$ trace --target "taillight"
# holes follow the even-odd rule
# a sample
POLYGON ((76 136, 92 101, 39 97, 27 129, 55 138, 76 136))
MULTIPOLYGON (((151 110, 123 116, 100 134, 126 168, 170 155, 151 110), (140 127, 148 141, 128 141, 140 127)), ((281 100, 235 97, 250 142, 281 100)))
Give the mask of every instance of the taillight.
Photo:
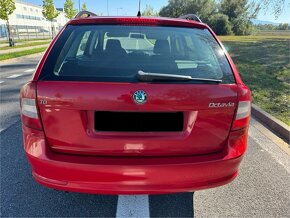
POLYGON ((240 101, 238 104, 238 110, 237 108, 236 118, 234 119, 238 120, 246 118, 250 116, 251 106, 251 102, 249 101, 240 101))
POLYGON ((248 126, 249 124, 251 113, 251 94, 249 88, 244 85, 240 85, 239 83, 238 88, 238 105, 235 118, 233 123, 232 130, 236 130, 244 128, 248 126))
POLYGON ((36 90, 36 83, 34 82, 29 82, 22 87, 20 93, 20 99, 21 115, 22 123, 26 126, 30 128, 41 130, 42 126, 40 121, 37 107, 36 90))
POLYGON ((30 118, 33 118, 38 119, 38 115, 36 105, 35 99, 22 98, 21 101, 21 109, 22 115, 24 115, 30 118))

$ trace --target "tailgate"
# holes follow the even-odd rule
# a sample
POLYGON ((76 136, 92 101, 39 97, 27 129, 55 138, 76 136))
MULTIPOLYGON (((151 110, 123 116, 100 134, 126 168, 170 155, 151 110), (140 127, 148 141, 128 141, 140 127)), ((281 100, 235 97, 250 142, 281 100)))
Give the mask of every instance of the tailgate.
POLYGON ((37 87, 37 94, 39 109, 47 141, 52 149, 60 152, 91 155, 112 156, 169 156, 206 154, 221 151, 226 143, 235 111, 237 99, 237 84, 168 84, 93 82, 39 81, 37 87), (143 104, 137 104, 133 99, 133 94, 138 90, 143 90, 147 95, 147 102, 143 104))

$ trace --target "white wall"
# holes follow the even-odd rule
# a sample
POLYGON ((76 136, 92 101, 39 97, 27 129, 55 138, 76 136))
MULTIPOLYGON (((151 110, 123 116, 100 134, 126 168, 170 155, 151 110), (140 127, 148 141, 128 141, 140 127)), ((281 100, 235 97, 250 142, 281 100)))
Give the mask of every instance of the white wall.
MULTIPOLYGON (((45 19, 42 14, 42 6, 35 5, 30 3, 20 1, 16 0, 15 3, 16 8, 14 12, 9 17, 9 21, 14 37, 17 34, 22 34, 26 33, 26 34, 38 32, 39 33, 51 33, 51 22, 45 19)), ((64 12, 60 12, 58 17, 54 19, 53 24, 55 28, 55 32, 58 32, 65 24, 69 20, 65 16, 64 12)), ((3 31, 3 26, 6 24, 5 21, 0 19, 0 26, 2 23, 2 33, 3 31)), ((0 30, 0 38, 1 36, 1 28, 0 30)), ((3 38, 3 32, 2 35, 3 38)))

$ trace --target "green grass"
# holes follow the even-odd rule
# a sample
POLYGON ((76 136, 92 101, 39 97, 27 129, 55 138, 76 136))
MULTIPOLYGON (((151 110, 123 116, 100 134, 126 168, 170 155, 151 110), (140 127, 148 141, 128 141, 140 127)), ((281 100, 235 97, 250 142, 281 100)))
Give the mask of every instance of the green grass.
MULTIPOLYGON (((47 40, 51 40, 51 36, 50 38, 34 38, 27 40, 29 39, 19 39, 21 40, 17 39, 15 40, 16 44, 18 42, 29 42, 34 41, 47 40)), ((6 40, 2 40, 1 39, 0 44, 7 44, 8 46, 8 41, 6 40)))
POLYGON ((253 102, 258 105, 263 109, 282 121, 288 125, 290 125, 290 58, 289 54, 290 50, 290 35, 262 35, 260 36, 223 36, 219 37, 227 49, 234 61, 244 82, 249 86, 252 92, 253 102))
POLYGON ((35 46, 40 45, 44 45, 49 43, 51 41, 41 41, 39 42, 31 42, 19 45, 16 44, 14 47, 4 46, 5 47, 0 47, 0 50, 8 50, 16 48, 21 48, 35 46))
POLYGON ((281 34, 271 35, 263 34, 265 35, 259 35, 241 36, 219 36, 220 39, 224 42, 252 42, 267 41, 271 41, 275 39, 280 39, 284 40, 286 39, 290 39, 290 35, 285 35, 281 34))
POLYGON ((45 51, 47 47, 39 47, 41 48, 36 48, 23 51, 15 52, 8 53, 6 54, 0 55, 0 61, 13 58, 24 56, 32 54, 39 53, 45 51))
POLYGON ((279 35, 290 36, 290 30, 260 30, 255 34, 258 35, 270 35, 275 36, 279 35))

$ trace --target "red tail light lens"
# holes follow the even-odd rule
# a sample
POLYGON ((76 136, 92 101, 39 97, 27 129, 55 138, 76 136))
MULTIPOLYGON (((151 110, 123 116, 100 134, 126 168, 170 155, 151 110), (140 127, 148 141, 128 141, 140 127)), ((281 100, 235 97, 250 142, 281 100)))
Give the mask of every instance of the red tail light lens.
POLYGON ((141 18, 137 19, 131 18, 117 18, 117 22, 121 24, 132 25, 138 25, 140 26, 144 25, 146 26, 151 25, 155 25, 157 24, 157 20, 153 18, 147 19, 149 18, 141 18))
POLYGON ((21 115, 22 123, 26 126, 30 128, 41 130, 42 130, 42 126, 39 117, 37 105, 36 94, 36 83, 34 82, 29 82, 22 87, 20 94, 21 111, 21 115))

